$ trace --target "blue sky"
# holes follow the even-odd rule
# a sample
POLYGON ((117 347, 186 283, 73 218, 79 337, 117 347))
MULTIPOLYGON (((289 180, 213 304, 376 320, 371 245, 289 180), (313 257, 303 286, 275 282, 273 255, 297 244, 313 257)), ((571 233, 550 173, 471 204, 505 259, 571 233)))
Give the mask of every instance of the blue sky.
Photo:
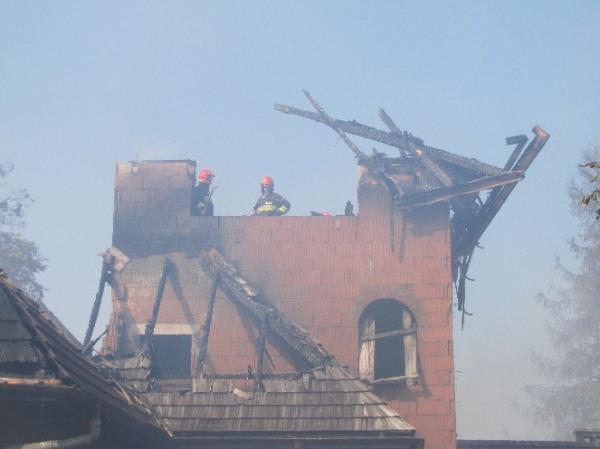
MULTIPOLYGON (((310 109, 300 90, 306 87, 334 116, 380 126, 376 110, 383 106, 400 126, 436 146, 501 166, 512 150, 503 144, 505 136, 529 132, 534 123, 543 126, 553 137, 485 235, 473 262, 467 304, 473 314, 463 331, 456 331, 457 401, 459 436, 489 438, 508 437, 539 438, 546 434, 521 417, 513 402, 523 402, 522 386, 537 381, 528 357, 531 349, 552 353, 543 334, 545 316, 535 302, 536 293, 559 281, 554 266, 557 255, 572 264, 565 241, 577 232, 577 223, 569 216, 566 189, 583 149, 600 141, 600 3, 592 1, 484 1, 428 2, 292 1, 48 2, 0 0, 0 158, 16 163, 11 187, 26 187, 37 201, 29 211, 27 235, 38 242, 50 265, 42 280, 48 288, 46 302, 77 335, 83 334, 101 266, 96 254, 111 244, 114 168, 117 160, 190 158, 217 171, 216 214, 225 215, 250 214, 261 175, 272 174, 280 190, 293 202, 292 214, 304 215, 314 208, 340 213, 347 199, 355 198, 355 165, 350 152, 333 132, 318 124, 274 112, 271 104, 279 102, 310 109)), ((372 146, 356 139, 367 152, 372 146)))

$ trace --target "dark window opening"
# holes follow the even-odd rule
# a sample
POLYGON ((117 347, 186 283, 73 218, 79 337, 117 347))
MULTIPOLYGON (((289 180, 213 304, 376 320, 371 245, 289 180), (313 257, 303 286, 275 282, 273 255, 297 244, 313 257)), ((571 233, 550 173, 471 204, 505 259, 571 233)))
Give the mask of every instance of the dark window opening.
POLYGON ((151 375, 156 378, 168 379, 175 378, 187 378, 191 377, 191 335, 156 335, 152 337, 153 355, 153 359, 151 375))
POLYGON ((374 375, 374 379, 386 378, 402 376, 406 375, 405 363, 404 338, 400 335, 395 337, 383 338, 375 341, 374 375))
POLYGON ((402 320, 402 314, 405 309, 401 304, 393 300, 381 300, 374 305, 372 313, 375 321, 375 332, 380 333, 403 329, 402 320))
POLYGON ((373 302, 362 313, 359 323, 360 344, 359 365, 359 375, 361 379, 374 382, 391 381, 408 381, 412 382, 417 380, 416 323, 412 314, 408 308, 396 300, 390 299, 382 299, 373 302))

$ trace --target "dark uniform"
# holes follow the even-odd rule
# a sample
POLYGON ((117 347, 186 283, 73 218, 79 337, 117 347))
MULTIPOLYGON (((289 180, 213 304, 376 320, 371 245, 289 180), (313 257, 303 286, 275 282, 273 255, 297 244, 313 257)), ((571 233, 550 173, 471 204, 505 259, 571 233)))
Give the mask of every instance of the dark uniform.
POLYGON ((257 201, 254 207, 255 215, 270 216, 276 216, 285 215, 290 210, 291 206, 290 202, 280 195, 273 192, 264 192, 257 201))
POLYGON ((214 216, 214 207, 211 199, 210 188, 210 184, 206 183, 198 183, 194 188, 192 198, 192 215, 203 216, 214 216))

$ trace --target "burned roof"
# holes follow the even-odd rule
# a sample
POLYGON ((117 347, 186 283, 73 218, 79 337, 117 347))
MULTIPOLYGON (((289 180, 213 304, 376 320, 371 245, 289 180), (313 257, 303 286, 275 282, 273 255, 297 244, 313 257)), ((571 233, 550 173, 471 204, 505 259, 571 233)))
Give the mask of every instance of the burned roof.
POLYGON ((102 367, 81 354, 81 346, 72 341, 72 337, 56 317, 49 318, 48 311, 42 304, 27 297, 22 291, 11 284, 6 277, 0 277, 0 389, 34 386, 53 388, 60 388, 64 391, 80 392, 108 409, 119 413, 122 417, 149 428, 158 429, 158 424, 153 412, 142 398, 124 384, 112 379, 102 367))
POLYGON ((48 365, 46 358, 33 342, 32 335, 22 322, 22 318, 15 307, 9 302, 4 290, 0 290, 0 372, 3 377, 8 378, 37 379, 41 383, 46 380, 58 383, 58 374, 54 368, 48 365))
POLYGON ((458 307, 465 315, 465 283, 472 255, 483 234, 518 182, 523 179, 528 168, 551 136, 539 126, 533 127, 534 138, 530 141, 526 135, 507 136, 506 144, 515 147, 503 168, 498 167, 427 145, 424 140, 400 129, 384 109, 379 109, 378 115, 388 130, 384 131, 355 121, 346 121, 331 117, 305 89, 304 94, 317 112, 312 112, 281 104, 273 105, 276 111, 305 118, 324 124, 337 133, 355 155, 359 165, 364 167, 371 181, 385 186, 389 191, 395 208, 406 210, 441 203, 448 203, 452 211, 451 225, 452 231, 453 275, 457 291, 458 307), (372 155, 365 154, 349 137, 348 133, 393 147, 400 153, 400 157, 390 158, 375 149, 372 155), (489 191, 487 197, 481 199, 480 192, 489 191))
POLYGON ((327 432, 345 433, 362 432, 389 432, 412 437, 416 430, 390 408, 361 381, 351 376, 343 369, 334 367, 323 367, 286 379, 263 379, 264 391, 253 391, 253 381, 248 379, 246 388, 236 388, 240 383, 233 380, 221 379, 206 379, 203 391, 189 392, 149 392, 144 395, 153 405, 167 427, 177 435, 192 432, 266 432, 272 433, 327 432))
MULTIPOLYGON (((266 438, 273 444, 300 438, 307 441, 307 446, 311 446, 312 437, 319 436, 320 448, 327 439, 333 443, 351 440, 356 447, 422 448, 423 440, 414 437, 415 429, 390 408, 363 383, 333 362, 327 366, 276 378, 266 377, 261 380, 261 390, 255 390, 255 379, 202 378, 194 391, 145 391, 139 394, 115 379, 110 369, 81 355, 81 345, 74 344, 61 334, 62 324, 58 327, 41 313, 46 310, 41 304, 30 299, 3 277, 0 281, 0 382, 0 389, 14 388, 24 385, 43 385, 49 388, 73 388, 108 408, 167 437, 178 446, 195 445, 200 440, 203 447, 221 446, 230 440, 211 440, 211 435, 227 435, 250 440, 266 438)), ((125 372, 129 369, 144 369, 149 367, 149 360, 140 355, 116 364, 125 372)), ((245 285, 246 289, 252 293, 253 286, 245 285)))
MULTIPOLYGON (((215 247, 196 260, 171 254, 169 261, 164 263, 163 270, 175 277, 180 295, 185 294, 180 283, 193 272, 202 277, 204 286, 213 283, 209 295, 214 302, 217 287, 224 293, 225 297, 259 327, 268 321, 269 339, 276 340, 291 356, 292 364, 297 370, 284 373, 265 372, 262 361, 257 361, 255 372, 244 374, 220 374, 206 369, 204 353, 211 328, 212 311, 209 300, 201 333, 197 361, 190 378, 163 380, 152 377, 152 346, 140 344, 133 354, 110 362, 125 380, 145 397, 159 416, 163 425, 178 438, 194 438, 214 433, 225 434, 253 433, 272 436, 279 434, 334 434, 352 438, 382 432, 390 434, 391 438, 413 439, 416 430, 394 411, 363 382, 350 374, 323 346, 304 330, 290 321, 242 275, 235 265, 225 258, 215 247)), ((152 330, 160 311, 161 293, 155 299, 153 314, 145 328, 152 330)), ((126 277, 129 270, 141 273, 140 261, 132 258, 129 266, 119 276, 126 277)), ((164 284, 159 280, 157 291, 164 291, 164 284)), ((257 353, 264 353, 265 338, 257 353)), ((156 260, 147 261, 156 271, 156 260)))

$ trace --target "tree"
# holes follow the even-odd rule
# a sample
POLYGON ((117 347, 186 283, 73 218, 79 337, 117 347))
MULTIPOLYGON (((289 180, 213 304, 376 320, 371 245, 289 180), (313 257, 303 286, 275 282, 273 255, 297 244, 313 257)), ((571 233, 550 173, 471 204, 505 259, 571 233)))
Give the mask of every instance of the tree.
MULTIPOLYGON (((600 163, 598 160, 594 160, 585 163, 580 166, 587 169, 593 170, 593 174, 590 180, 591 183, 595 184, 594 189, 591 193, 586 194, 582 196, 581 202, 584 206, 588 206, 591 204, 597 204, 600 200, 600 183, 598 182, 600 178, 600 163)), ((600 208, 596 208, 596 219, 600 219, 600 208)))
POLYGON ((46 260, 41 256, 37 245, 23 236, 20 231, 24 228, 25 209, 31 204, 32 200, 26 190, 7 191, 5 181, 14 168, 11 163, 0 164, 0 267, 10 278, 13 282, 29 294, 33 298, 40 301, 43 297, 44 289, 37 279, 37 275, 46 269, 46 260))
POLYGON ((598 189, 598 177, 594 175, 595 166, 590 162, 600 160, 600 145, 584 154, 585 163, 581 165, 578 178, 572 183, 569 193, 572 201, 571 211, 580 221, 578 237, 570 241, 570 249, 579 265, 574 272, 558 262, 558 269, 564 281, 562 287, 553 288, 551 295, 539 294, 539 300, 551 317, 547 327, 549 338, 556 352, 554 357, 545 357, 534 353, 534 362, 551 386, 530 386, 526 388, 532 400, 530 411, 537 422, 550 428, 557 436, 564 437, 572 433, 575 428, 599 426, 600 418, 600 225, 595 218, 596 212, 600 207, 598 196, 592 197, 588 195, 590 182, 598 189))

